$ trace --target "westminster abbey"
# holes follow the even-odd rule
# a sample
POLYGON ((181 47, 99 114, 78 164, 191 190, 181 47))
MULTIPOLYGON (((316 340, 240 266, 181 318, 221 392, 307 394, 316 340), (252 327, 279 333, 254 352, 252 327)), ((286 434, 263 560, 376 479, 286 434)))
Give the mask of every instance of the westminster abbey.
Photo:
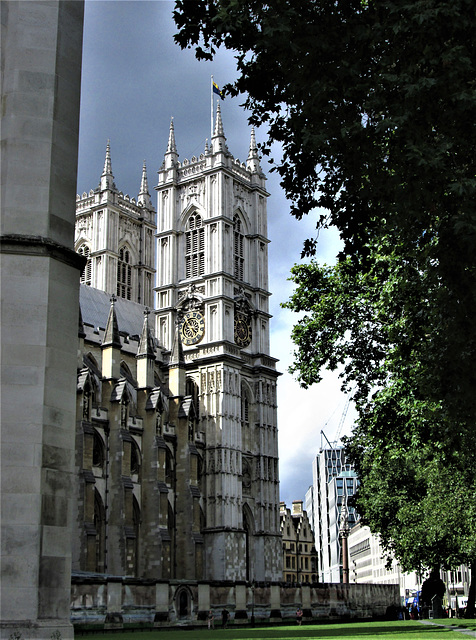
POLYGON ((207 610, 214 602, 209 587, 201 603, 196 581, 246 583, 280 581, 283 572, 280 534, 276 386, 276 360, 269 355, 268 255, 266 189, 253 131, 248 158, 243 164, 228 151, 219 105, 213 137, 200 156, 179 161, 172 120, 167 147, 156 190, 157 206, 152 203, 144 164, 137 200, 124 195, 115 185, 109 141, 99 187, 77 197, 75 249, 87 259, 81 278, 77 395, 76 464, 78 483, 74 510, 73 577, 78 607, 85 605, 84 586, 111 576, 132 580, 135 590, 150 580, 180 581, 172 594, 173 614, 180 617, 207 610))

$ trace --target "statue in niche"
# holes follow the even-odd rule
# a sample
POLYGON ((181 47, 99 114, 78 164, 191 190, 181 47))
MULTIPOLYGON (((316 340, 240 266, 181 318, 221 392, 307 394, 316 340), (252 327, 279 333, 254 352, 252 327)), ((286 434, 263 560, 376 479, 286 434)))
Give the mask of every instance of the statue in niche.
POLYGON ((121 402, 121 428, 126 429, 127 427, 127 416, 128 404, 125 400, 121 402))
POLYGON ((83 398, 83 420, 85 421, 89 421, 90 417, 90 394, 89 389, 84 389, 83 398))
POLYGON ((156 413, 156 435, 161 435, 162 430, 161 427, 161 414, 158 410, 156 413))

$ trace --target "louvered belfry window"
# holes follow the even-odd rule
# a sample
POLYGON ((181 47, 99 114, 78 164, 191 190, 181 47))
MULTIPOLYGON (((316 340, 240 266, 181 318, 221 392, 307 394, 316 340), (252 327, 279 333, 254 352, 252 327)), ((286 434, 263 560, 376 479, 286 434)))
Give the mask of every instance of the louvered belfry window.
POLYGON ((244 279, 244 235, 242 232, 242 226, 240 218, 235 214, 234 219, 234 277, 241 281, 244 279))
POLYGON ((130 253, 125 247, 120 248, 117 272, 117 295, 128 300, 131 300, 132 280, 132 273, 130 253))
POLYGON ((87 258, 87 262, 85 266, 81 275, 80 282, 83 284, 90 286, 91 284, 91 277, 92 265, 90 255, 90 251, 89 246, 85 244, 78 248, 77 253, 86 257, 87 258))
POLYGON ((203 275, 205 270, 205 240, 204 229, 202 225, 202 217, 198 214, 193 214, 189 219, 187 229, 185 235, 186 243, 185 256, 186 278, 190 278, 203 275))

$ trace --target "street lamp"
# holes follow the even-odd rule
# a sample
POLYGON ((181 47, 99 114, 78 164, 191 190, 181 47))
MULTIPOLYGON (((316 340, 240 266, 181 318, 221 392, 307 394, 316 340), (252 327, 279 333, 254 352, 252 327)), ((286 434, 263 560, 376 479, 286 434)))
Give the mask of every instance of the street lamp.
POLYGON ((341 540, 342 559, 343 577, 343 584, 349 584, 349 570, 348 547, 348 537, 350 529, 348 519, 348 510, 345 501, 345 496, 343 496, 343 502, 341 508, 339 523, 339 536, 341 540))

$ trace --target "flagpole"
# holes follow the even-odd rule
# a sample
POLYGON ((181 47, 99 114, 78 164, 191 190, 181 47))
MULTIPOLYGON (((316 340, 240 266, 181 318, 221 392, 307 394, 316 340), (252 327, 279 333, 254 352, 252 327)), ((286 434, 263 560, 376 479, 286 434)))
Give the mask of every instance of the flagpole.
POLYGON ((213 117, 214 113, 213 100, 213 75, 211 75, 211 83, 210 87, 211 91, 211 135, 210 140, 212 139, 213 135, 213 124, 214 126, 213 117))

